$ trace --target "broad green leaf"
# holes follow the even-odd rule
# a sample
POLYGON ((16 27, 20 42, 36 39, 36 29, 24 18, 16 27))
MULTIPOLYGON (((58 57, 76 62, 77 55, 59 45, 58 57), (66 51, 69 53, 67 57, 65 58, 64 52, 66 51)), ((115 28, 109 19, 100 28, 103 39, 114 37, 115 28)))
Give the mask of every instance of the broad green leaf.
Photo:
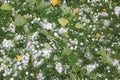
POLYGON ((28 26, 26 24, 24 27, 24 30, 27 34, 29 31, 28 26))
POLYGON ((41 32, 41 34, 45 35, 49 35, 48 34, 47 30, 42 29, 40 32, 41 32))
POLYGON ((100 55, 105 55, 106 53, 107 52, 103 49, 102 49, 96 53, 100 55))
POLYGON ((58 21, 64 28, 69 22, 67 19, 63 18, 59 18, 58 21))
POLYGON ((59 59, 57 55, 54 55, 54 61, 57 61, 59 59))
POLYGON ((100 56, 102 62, 110 64, 112 64, 112 60, 113 61, 111 57, 109 57, 111 56, 105 53, 107 52, 103 49, 102 49, 96 53, 102 56, 100 56))
POLYGON ((70 64, 72 67, 73 71, 79 71, 79 67, 80 66, 76 65, 76 63, 70 63, 70 64))
POLYGON ((54 40, 55 39, 52 35, 47 32, 47 30, 42 29, 40 33, 46 36, 48 40, 54 40))
POLYGON ((75 25, 75 28, 80 29, 80 28, 84 28, 83 24, 79 22, 78 21, 75 25))
POLYGON ((12 10, 12 6, 7 3, 4 3, 1 7, 0 9, 5 10, 12 10))
POLYGON ((40 8, 45 6, 44 2, 45 4, 45 1, 43 0, 36 0, 36 4, 37 8, 40 8))
POLYGON ((68 60, 70 65, 71 65, 73 70, 76 71, 80 70, 79 69, 78 65, 76 65, 76 63, 78 60, 77 56, 74 54, 72 54, 68 56, 68 60))
POLYGON ((48 43, 44 43, 44 47, 48 49, 52 48, 51 47, 48 43))
POLYGON ((37 5, 38 5, 43 1, 45 0, 35 0, 36 4, 37 5))
POLYGON ((14 22, 15 26, 21 26, 25 24, 26 22, 26 20, 19 14, 15 14, 15 21, 14 22))
POLYGON ((67 55, 71 55, 72 53, 72 52, 69 48, 65 48, 65 46, 62 52, 62 54, 67 55))
POLYGON ((71 67, 72 65, 72 69, 75 71, 78 71, 79 69, 78 65, 76 65, 77 60, 78 60, 77 56, 73 53, 72 54, 72 50, 70 50, 70 49, 66 47, 65 49, 65 46, 62 52, 63 55, 67 55, 68 56, 68 60, 71 67))
POLYGON ((107 55, 103 56, 105 55, 101 55, 101 58, 102 62, 110 64, 112 64, 112 58, 109 57, 111 56, 107 55))
POLYGON ((66 42, 67 44, 68 40, 67 38, 63 38, 62 40, 65 44, 66 42))
POLYGON ((63 13, 63 15, 66 14, 72 14, 72 10, 70 6, 69 8, 65 3, 63 3, 60 8, 61 8, 61 9, 63 13))
POLYGON ((72 73, 70 73, 70 76, 71 80, 77 80, 77 78, 76 74, 72 73))
POLYGON ((46 35, 47 39, 50 40, 54 40, 55 38, 49 34, 50 35, 46 35))

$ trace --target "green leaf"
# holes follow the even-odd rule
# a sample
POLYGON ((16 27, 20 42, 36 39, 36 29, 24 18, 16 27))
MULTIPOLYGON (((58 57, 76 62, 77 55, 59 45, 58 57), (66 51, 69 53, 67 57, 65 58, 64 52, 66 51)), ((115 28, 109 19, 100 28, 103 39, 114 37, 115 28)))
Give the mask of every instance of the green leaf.
POLYGON ((25 33, 28 33, 29 31, 29 29, 27 25, 25 25, 24 28, 25 33))
POLYGON ((66 47, 65 49, 65 46, 62 52, 63 55, 67 55, 68 56, 68 60, 71 67, 72 65, 72 69, 75 71, 78 71, 79 69, 78 65, 76 65, 77 60, 78 60, 77 56, 73 53, 72 54, 72 50, 70 50, 70 49, 66 47))
POLYGON ((78 21, 75 25, 75 28, 80 29, 80 28, 84 28, 83 24, 79 22, 78 21))
POLYGON ((109 63, 107 64, 112 64, 112 60, 113 61, 111 57, 108 55, 104 56, 101 56, 101 57, 102 62, 109 63))
POLYGON ((63 18, 59 18, 58 21, 64 28, 69 22, 67 19, 63 18))
POLYGON ((48 43, 44 43, 44 47, 48 49, 52 48, 51 47, 48 43))
POLYGON ((47 39, 50 40, 54 40, 55 38, 49 34, 50 35, 46 35, 47 39))
POLYGON ((26 22, 26 20, 19 14, 15 14, 15 21, 14 22, 15 26, 21 26, 25 24, 26 22))
POLYGON ((119 50, 120 53, 120 45, 118 44, 115 45, 116 50, 119 50))
POLYGON ((44 35, 48 35, 50 33, 46 32, 48 31, 43 29, 39 32, 44 35))
POLYGON ((68 14, 72 14, 72 10, 71 7, 68 7, 67 4, 63 3, 60 8, 61 8, 61 9, 63 13, 63 15, 68 14))
POLYGON ((73 54, 72 53, 72 52, 69 48, 65 48, 65 46, 62 52, 62 54, 67 55, 73 54))
POLYGON ((77 80, 77 76, 75 74, 71 73, 70 72, 70 76, 71 80, 77 80))
POLYGON ((39 8, 46 6, 45 5, 44 3, 46 2, 43 0, 36 0, 36 7, 39 8))
POLYGON ((5 10, 12 10, 12 6, 7 3, 4 3, 1 7, 0 9, 5 10))
POLYGON ((59 59, 57 55, 54 55, 54 61, 60 60, 59 59))
POLYGON ((35 4, 35 0, 26 0, 27 3, 29 3, 29 5, 35 4))
POLYGON ((100 55, 105 55, 106 53, 107 52, 103 49, 102 49, 96 53, 100 55))
POLYGON ((37 5, 38 5, 43 1, 45 0, 35 0, 36 4, 37 5))
POLYGON ((64 39, 60 39, 65 43, 69 42, 68 41, 68 39, 66 38, 62 38, 64 39))
POLYGON ((91 73, 93 72, 89 73, 92 80, 97 80, 96 73, 91 73))
POLYGON ((78 65, 75 64, 77 63, 70 63, 70 64, 72 67, 73 71, 79 71, 79 69, 78 65))
POLYGON ((55 39, 51 34, 46 31, 48 30, 41 29, 41 32, 40 33, 46 36, 48 40, 54 40, 55 39))
POLYGON ((72 54, 68 56, 68 60, 70 65, 71 65, 73 70, 76 71, 80 70, 79 69, 78 65, 76 65, 76 63, 78 60, 77 56, 74 54, 72 54))
POLYGON ((103 49, 102 49, 96 53, 102 56, 100 56, 102 62, 110 64, 112 64, 112 60, 113 61, 111 57, 109 57, 111 56, 105 53, 107 52, 103 49))

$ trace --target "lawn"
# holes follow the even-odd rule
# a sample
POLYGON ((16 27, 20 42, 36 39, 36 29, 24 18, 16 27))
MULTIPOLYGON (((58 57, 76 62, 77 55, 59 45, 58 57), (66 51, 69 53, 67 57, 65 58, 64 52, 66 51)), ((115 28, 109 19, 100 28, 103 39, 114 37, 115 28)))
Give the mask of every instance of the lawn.
POLYGON ((0 0, 0 80, 120 80, 120 0, 0 0))

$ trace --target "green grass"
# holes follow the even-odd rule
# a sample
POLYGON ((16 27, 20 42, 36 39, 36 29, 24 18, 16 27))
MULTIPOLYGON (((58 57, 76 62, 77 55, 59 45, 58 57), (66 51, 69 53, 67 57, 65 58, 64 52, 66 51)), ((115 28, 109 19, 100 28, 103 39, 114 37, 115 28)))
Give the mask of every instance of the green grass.
POLYGON ((114 0, 110 3, 111 2, 106 2, 101 0, 96 2, 89 2, 82 0, 66 0, 66 3, 62 0, 59 5, 54 6, 51 4, 51 0, 33 0, 35 1, 29 0, 10 0, 7 4, 4 1, 0 0, 0 6, 5 6, 0 8, 0 66, 0 80, 13 80, 119 80, 120 78, 120 9, 119 0, 114 0), (16 55, 20 55, 22 59, 18 62, 16 55), (61 18, 64 18, 62 24, 57 20, 61 18), (78 13, 74 13, 74 8, 78 8, 78 13), (115 13, 118 12, 114 10, 119 6, 118 15, 115 13), (69 23, 64 24, 66 19, 69 23), (79 23, 77 29, 75 24, 79 23), (27 18, 22 17, 26 14, 27 18), (99 34, 97 38, 96 36, 97 32, 99 34), (44 1, 43 3, 39 1, 44 1), (65 26, 61 25, 65 24, 65 26), (105 9, 106 11, 102 10, 105 9))

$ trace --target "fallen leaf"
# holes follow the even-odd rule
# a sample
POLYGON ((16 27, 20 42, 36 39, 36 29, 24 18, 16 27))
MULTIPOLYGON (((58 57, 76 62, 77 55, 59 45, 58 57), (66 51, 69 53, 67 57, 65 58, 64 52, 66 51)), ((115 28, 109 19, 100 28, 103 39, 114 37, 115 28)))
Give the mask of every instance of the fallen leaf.
POLYGON ((67 19, 63 18, 59 18, 58 21, 64 28, 69 22, 67 19))
POLYGON ((75 14, 78 13, 79 9, 77 8, 75 8, 74 11, 75 14))
POLYGON ((0 9, 5 10, 12 10, 12 6, 7 3, 4 3, 1 7, 0 9))
POLYGON ((25 24, 26 22, 26 20, 19 14, 15 14, 15 18, 14 25, 17 26, 21 26, 25 24))
POLYGON ((78 22, 75 24, 75 28, 79 29, 84 27, 82 23, 78 22))

